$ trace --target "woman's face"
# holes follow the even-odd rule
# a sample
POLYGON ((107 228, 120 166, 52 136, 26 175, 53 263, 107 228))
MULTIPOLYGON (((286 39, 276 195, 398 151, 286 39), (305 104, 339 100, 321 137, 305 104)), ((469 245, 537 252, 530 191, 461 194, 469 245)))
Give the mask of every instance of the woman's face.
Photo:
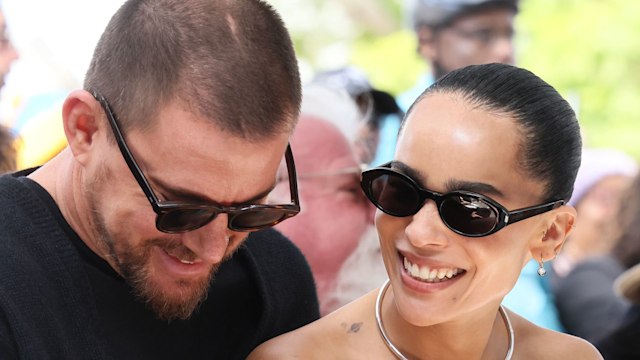
MULTIPOLYGON (((547 225, 545 215, 534 216, 511 225, 489 236, 473 238, 456 234, 442 222, 434 202, 429 199, 415 215, 406 217, 394 217, 378 211, 376 215, 376 224, 380 237, 382 253, 393 288, 396 305, 404 319, 419 327, 451 320, 486 305, 497 306, 514 285, 524 264, 533 256, 538 260, 541 254, 532 254, 535 244, 541 240, 547 225), (445 276, 442 280, 429 281, 419 278, 434 271, 445 276), (418 267, 417 271, 406 270, 405 266, 418 267)), ((518 156, 521 136, 513 117, 473 107, 459 96, 445 93, 430 95, 417 104, 407 119, 399 139, 395 159, 401 169, 424 188, 441 193, 457 190, 473 191, 488 196, 510 210, 542 204, 543 185, 523 174, 520 169, 518 156)))

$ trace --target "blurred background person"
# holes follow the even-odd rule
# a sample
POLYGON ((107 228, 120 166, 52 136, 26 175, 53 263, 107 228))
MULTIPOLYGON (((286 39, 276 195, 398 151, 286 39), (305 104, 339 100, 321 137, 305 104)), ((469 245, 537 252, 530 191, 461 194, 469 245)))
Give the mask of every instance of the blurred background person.
POLYGON ((9 72, 10 68, 14 61, 18 59, 19 55, 10 38, 8 34, 4 13, 0 7, 0 89, 4 86, 5 82, 5 78, 9 72))
POLYGON ((355 147, 356 156, 361 164, 371 164, 378 148, 381 124, 387 116, 392 115, 402 119, 404 113, 400 108, 395 99, 390 93, 373 87, 364 71, 354 66, 348 66, 336 69, 324 71, 315 75, 310 84, 311 88, 316 85, 340 92, 345 92, 350 96, 357 106, 358 111, 354 129, 349 130, 351 140, 355 147))
MULTIPOLYGON (((436 80, 451 71, 468 65, 492 63, 496 62, 510 64, 515 63, 514 41, 514 20, 518 12, 518 0, 407 0, 406 11, 416 35, 417 41, 417 53, 428 65, 431 73, 421 76, 413 87, 397 97, 398 103, 405 112, 421 92, 436 80)), ((388 117, 384 123, 378 152, 373 162, 374 166, 389 161, 393 158, 396 140, 401 118, 388 117)))
MULTIPOLYGON (((12 43, 9 37, 6 24, 4 13, 0 7, 0 91, 4 86, 5 82, 5 78, 9 72, 11 65, 18 59, 19 55, 12 43)), ((0 174, 16 170, 16 160, 17 154, 15 138, 10 129, 4 126, 0 122, 0 174)))
POLYGON ((428 63, 431 73, 418 81, 413 89, 399 96, 400 105, 407 108, 423 90, 437 79, 454 70, 472 64, 498 63, 515 64, 515 56, 513 39, 514 33, 514 20, 518 10, 518 0, 409 0, 408 9, 417 40, 417 53, 428 63))
MULTIPOLYGON (((360 187, 360 178, 361 168, 352 143, 349 139, 353 139, 357 128, 358 108, 346 92, 339 92, 323 86, 316 85, 304 88, 302 109, 299 121, 290 142, 296 161, 299 194, 302 211, 291 221, 281 223, 275 226, 298 246, 309 262, 315 281, 321 308, 321 314, 325 314, 334 308, 328 302, 327 296, 333 289, 336 275, 342 264, 358 245, 361 239, 373 226, 374 207, 368 202, 360 187)), ((273 193, 286 197, 289 193, 287 179, 281 179, 273 193)))
POLYGON ((640 353, 640 297, 640 175, 635 180, 627 195, 623 200, 620 216, 620 222, 622 226, 622 234, 612 252, 614 256, 626 270, 614 281, 614 288, 617 294, 630 303, 629 308, 623 315, 621 323, 608 334, 596 341, 595 344, 607 360, 640 359, 640 353))
POLYGON ((550 268, 549 280, 562 324, 567 332, 581 337, 593 342, 616 327, 622 320, 629 304, 613 292, 612 283, 625 269, 633 265, 640 255, 640 243, 638 235, 640 216, 636 216, 635 205, 628 198, 639 197, 632 192, 629 196, 625 196, 637 172, 637 162, 626 153, 613 149, 584 149, 581 166, 578 173, 570 202, 576 209, 578 215, 574 230, 550 268))
POLYGON ((0 174, 16 170, 16 153, 15 138, 10 129, 4 126, 0 125, 0 174))

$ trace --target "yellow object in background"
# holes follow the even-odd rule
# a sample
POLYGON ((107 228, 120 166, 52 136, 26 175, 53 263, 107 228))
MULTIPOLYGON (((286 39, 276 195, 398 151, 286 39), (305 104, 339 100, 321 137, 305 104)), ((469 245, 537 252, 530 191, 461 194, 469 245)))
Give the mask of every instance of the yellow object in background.
POLYGON ((45 113, 39 115, 27 124, 20 132, 20 136, 17 161, 18 169, 22 169, 42 165, 66 147, 67 143, 63 128, 61 115, 59 109, 53 109, 45 113))

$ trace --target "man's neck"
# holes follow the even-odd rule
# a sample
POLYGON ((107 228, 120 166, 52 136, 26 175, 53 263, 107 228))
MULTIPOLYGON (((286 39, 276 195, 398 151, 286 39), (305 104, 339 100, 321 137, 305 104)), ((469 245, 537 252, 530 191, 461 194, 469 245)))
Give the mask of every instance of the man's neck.
POLYGON ((67 147, 52 159, 32 173, 28 177, 44 188, 51 196, 60 210, 65 220, 78 235, 83 242, 95 253, 104 259, 103 252, 96 245, 97 241, 91 241, 97 237, 92 230, 89 214, 90 210, 85 198, 82 193, 84 187, 82 181, 82 173, 70 149, 67 147))

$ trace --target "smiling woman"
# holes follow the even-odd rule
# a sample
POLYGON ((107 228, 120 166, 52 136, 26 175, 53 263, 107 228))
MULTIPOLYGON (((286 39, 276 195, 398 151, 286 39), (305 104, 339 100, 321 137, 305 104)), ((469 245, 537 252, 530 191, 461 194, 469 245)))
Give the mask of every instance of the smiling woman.
POLYGON ((372 292, 310 325, 265 343, 253 353, 253 358, 318 358, 480 359, 525 358, 565 359, 571 356, 584 359, 601 359, 593 346, 581 339, 541 328, 501 306, 502 299, 513 287, 524 265, 532 258, 540 263, 540 270, 560 250, 575 221, 575 208, 564 204, 569 199, 580 162, 581 142, 578 122, 569 105, 552 87, 530 72, 510 65, 491 64, 468 67, 452 72, 438 81, 420 96, 409 111, 401 130, 394 161, 363 173, 362 186, 370 201, 377 206, 376 224, 382 254, 389 279, 380 290, 372 292), (312 346, 328 337, 332 339, 331 346, 312 346))

